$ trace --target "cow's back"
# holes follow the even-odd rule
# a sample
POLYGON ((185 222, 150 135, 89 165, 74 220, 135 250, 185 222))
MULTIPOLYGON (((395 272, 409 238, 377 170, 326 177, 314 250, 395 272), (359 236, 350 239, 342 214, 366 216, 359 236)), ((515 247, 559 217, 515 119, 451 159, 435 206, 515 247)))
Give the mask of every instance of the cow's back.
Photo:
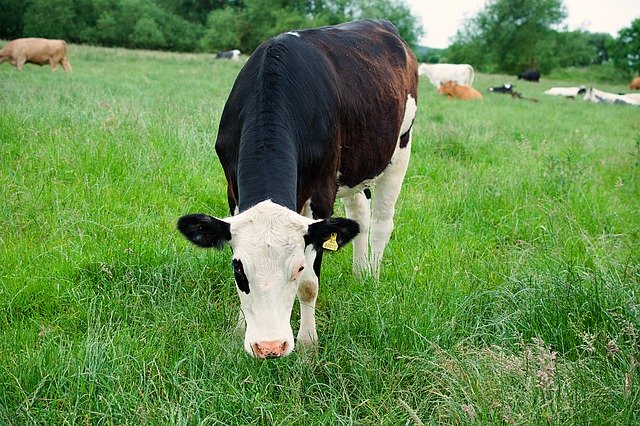
POLYGON ((417 63, 414 55, 392 25, 385 21, 358 21, 337 26, 338 30, 326 31, 322 29, 308 30, 310 43, 325 54, 335 72, 340 105, 338 113, 340 129, 338 136, 341 143, 340 183, 353 188, 364 179, 370 179, 380 174, 388 164, 395 149, 404 115, 408 93, 417 101, 417 63))
MULTIPOLYGON (((276 181, 269 184, 269 191, 285 191, 281 182, 297 181, 296 196, 296 211, 313 195, 315 187, 323 187, 327 198, 320 201, 315 193, 316 203, 323 206, 318 216, 328 216, 337 190, 336 174, 340 172, 341 184, 352 186, 381 173, 388 164, 395 148, 403 118, 408 93, 417 100, 417 63, 413 54, 392 25, 386 22, 361 21, 339 25, 283 34, 264 43, 252 54, 237 78, 221 117, 216 149, 229 183, 230 208, 238 199, 238 180, 245 181, 245 187, 264 187, 265 178, 276 181), (255 172, 266 155, 277 164, 277 177, 255 172), (278 141, 269 140, 269 133, 281 135, 278 141), (245 175, 238 162, 241 155, 244 163, 245 175)), ((291 194, 275 194, 287 198, 291 194)))

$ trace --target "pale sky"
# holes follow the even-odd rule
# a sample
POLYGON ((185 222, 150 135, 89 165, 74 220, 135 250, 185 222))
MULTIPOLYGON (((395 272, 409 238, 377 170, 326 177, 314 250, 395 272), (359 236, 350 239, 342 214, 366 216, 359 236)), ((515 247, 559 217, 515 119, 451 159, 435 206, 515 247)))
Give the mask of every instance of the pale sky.
MULTIPOLYGON (((450 40, 463 23, 465 18, 471 17, 484 8, 486 0, 406 0, 416 15, 422 18, 422 24, 426 31, 426 35, 420 44, 436 48, 445 48, 450 44, 450 40)), ((568 25, 569 30, 582 29, 592 32, 606 32, 615 37, 620 29, 629 26, 634 19, 640 17, 640 0, 563 0, 569 16, 563 23, 568 25)))

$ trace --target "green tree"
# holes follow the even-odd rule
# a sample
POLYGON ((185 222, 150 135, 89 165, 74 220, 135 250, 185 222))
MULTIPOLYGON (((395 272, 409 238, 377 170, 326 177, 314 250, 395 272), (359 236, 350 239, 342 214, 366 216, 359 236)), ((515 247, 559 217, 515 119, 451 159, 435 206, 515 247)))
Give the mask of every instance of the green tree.
POLYGON ((565 31, 556 33, 556 49, 554 57, 556 58, 557 64, 561 67, 575 66, 580 67, 605 63, 609 60, 609 51, 614 39, 608 33, 592 33, 581 30, 565 31))
POLYGON ((139 47, 154 49, 165 47, 166 43, 166 40, 155 19, 146 16, 139 19, 135 24, 133 28, 133 33, 131 33, 132 43, 139 47))
POLYGON ((210 12, 207 22, 207 29, 200 43, 202 48, 213 51, 237 48, 246 53, 253 51, 259 44, 271 37, 288 30, 314 27, 339 23, 355 19, 371 18, 378 19, 388 19, 396 25, 401 36, 411 45, 416 45, 424 31, 404 0, 245 0, 210 12))
POLYGON ((211 11, 221 9, 227 6, 237 6, 242 0, 154 0, 159 7, 168 12, 187 21, 204 25, 207 23, 208 15, 211 11))
POLYGON ((636 75, 640 74, 640 17, 632 22, 630 27, 626 27, 621 29, 615 42, 613 49, 613 59, 616 66, 630 75, 636 75))
POLYGON ((96 43, 108 46, 120 46, 132 48, 143 48, 164 49, 184 51, 192 51, 197 49, 199 40, 203 33, 204 28, 200 24, 187 21, 180 17, 161 8, 152 0, 93 0, 95 11, 97 17, 95 26, 87 33, 86 38, 96 43))
POLYGON ((558 24, 567 16, 562 0, 492 0, 476 15, 468 20, 455 36, 452 48, 448 53, 450 59, 455 58, 457 62, 468 62, 479 68, 490 69, 515 74, 525 68, 535 67, 546 73, 554 65, 555 33, 551 27, 558 24), (471 55, 466 58, 460 58, 461 54, 471 55))
POLYGON ((240 41, 240 33, 239 31, 241 19, 240 13, 234 8, 228 7, 221 9, 212 11, 209 15, 207 21, 207 28, 199 43, 202 49, 213 52, 225 50, 229 50, 242 47, 240 41))
POLYGON ((23 25, 23 37, 42 37, 54 39, 68 39, 74 28, 75 19, 74 0, 30 0, 30 3, 25 12, 23 25))
POLYGON ((3 0, 2 3, 0 17, 0 39, 15 39, 23 36, 23 18, 26 10, 29 5, 29 0, 3 0))
POLYGON ((356 18, 360 19, 365 18, 382 19, 386 19, 392 22, 397 28, 399 33, 410 46, 416 46, 424 34, 424 30, 415 17, 404 0, 360 0, 359 5, 360 12, 356 14, 356 18))

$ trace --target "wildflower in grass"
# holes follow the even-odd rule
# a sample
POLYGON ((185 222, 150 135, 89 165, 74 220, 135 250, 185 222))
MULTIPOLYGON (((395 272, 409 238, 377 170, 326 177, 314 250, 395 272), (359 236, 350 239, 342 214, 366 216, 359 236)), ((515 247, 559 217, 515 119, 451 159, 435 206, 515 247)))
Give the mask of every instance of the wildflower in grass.
POLYGON ((469 418, 471 423, 473 423, 475 422, 476 414, 474 409, 472 405, 471 405, 466 404, 462 406, 462 410, 467 414, 469 418))
POLYGON ((580 333, 580 335, 583 341, 583 343, 584 344, 580 345, 580 348, 586 351, 587 353, 592 354, 595 352, 595 347, 594 345, 596 337, 595 334, 590 333, 586 332, 582 332, 584 333, 580 333))
POLYGON ((554 393, 557 389, 554 381, 556 369, 557 352, 553 351, 545 345, 545 343, 540 337, 536 337, 532 339, 537 353, 538 369, 536 373, 537 381, 537 386, 545 391, 552 390, 554 393))

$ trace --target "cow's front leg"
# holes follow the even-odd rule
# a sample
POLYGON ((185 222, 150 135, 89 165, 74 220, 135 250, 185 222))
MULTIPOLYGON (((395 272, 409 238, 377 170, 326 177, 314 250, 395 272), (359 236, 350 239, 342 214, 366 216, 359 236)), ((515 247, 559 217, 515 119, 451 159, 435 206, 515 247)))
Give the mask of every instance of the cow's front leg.
POLYGON ((300 284, 298 291, 298 296, 300 304, 300 325, 297 337, 297 342, 305 347, 311 346, 316 343, 318 338, 316 329, 315 316, 315 308, 318 291, 318 278, 314 276, 308 278, 300 284))
POLYGON ((307 267, 300 278, 301 282, 297 292, 300 305, 300 325, 297 337, 298 343, 305 347, 313 346, 316 343, 318 338, 316 330, 315 313, 315 309, 319 286, 319 280, 322 257, 322 251, 316 252, 310 247, 308 247, 305 254, 307 259, 307 267))

